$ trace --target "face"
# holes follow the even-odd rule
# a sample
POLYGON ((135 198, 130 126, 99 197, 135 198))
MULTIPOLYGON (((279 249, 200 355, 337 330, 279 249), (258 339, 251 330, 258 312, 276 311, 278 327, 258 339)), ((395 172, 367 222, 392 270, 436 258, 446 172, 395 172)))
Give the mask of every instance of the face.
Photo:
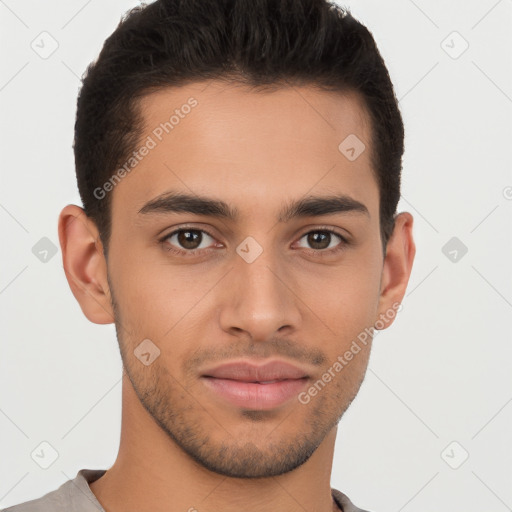
POLYGON ((152 93, 140 102, 145 126, 138 163, 112 188, 112 228, 108 258, 108 281, 114 307, 118 339, 125 368, 138 399, 171 440, 205 468, 233 477, 275 476, 292 470, 306 461, 338 422, 360 388, 367 367, 372 337, 361 343, 361 333, 368 332, 393 301, 380 296, 384 262, 379 227, 379 190, 370 163, 370 124, 356 94, 339 95, 305 87, 258 93, 242 87, 211 82, 152 93), (349 159, 338 147, 351 133, 367 146, 356 159, 349 159), (165 124, 176 110, 172 125, 165 124), (221 368, 226 363, 243 364, 221 368), (343 355, 352 350, 351 360, 343 355))

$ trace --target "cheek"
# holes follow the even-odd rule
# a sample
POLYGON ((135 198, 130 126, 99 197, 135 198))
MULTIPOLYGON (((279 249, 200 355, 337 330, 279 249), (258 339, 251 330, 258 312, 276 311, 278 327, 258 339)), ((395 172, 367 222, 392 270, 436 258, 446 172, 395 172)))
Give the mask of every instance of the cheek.
POLYGON ((122 322, 135 338, 146 337, 164 342, 178 332, 182 332, 185 325, 190 325, 201 311, 201 302, 218 279, 199 267, 174 266, 167 264, 162 257, 157 258, 133 252, 116 260, 120 263, 112 266, 112 284, 122 317, 122 322))
POLYGON ((358 264, 348 264, 328 269, 320 269, 317 273, 303 274, 297 280, 299 292, 297 294, 310 309, 313 314, 311 318, 316 318, 318 322, 322 321, 330 329, 326 332, 338 338, 345 339, 352 336, 357 336, 358 332, 368 326, 373 325, 379 302, 380 273, 378 266, 364 265, 362 262, 358 264))

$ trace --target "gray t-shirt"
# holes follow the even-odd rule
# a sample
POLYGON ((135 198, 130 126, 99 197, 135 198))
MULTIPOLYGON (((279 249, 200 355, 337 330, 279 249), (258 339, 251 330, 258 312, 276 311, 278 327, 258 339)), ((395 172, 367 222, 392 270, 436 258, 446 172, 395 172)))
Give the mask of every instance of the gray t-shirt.
MULTIPOLYGON (((77 474, 75 478, 71 479, 64 483, 57 489, 46 494, 39 498, 32 500, 4 509, 0 512, 105 512, 101 505, 91 490, 89 484, 100 478, 107 470, 101 470, 81 469, 77 474)), ((331 489, 334 498, 340 509, 344 512, 367 512, 367 511, 357 508, 349 499, 346 495, 335 489, 331 489)))

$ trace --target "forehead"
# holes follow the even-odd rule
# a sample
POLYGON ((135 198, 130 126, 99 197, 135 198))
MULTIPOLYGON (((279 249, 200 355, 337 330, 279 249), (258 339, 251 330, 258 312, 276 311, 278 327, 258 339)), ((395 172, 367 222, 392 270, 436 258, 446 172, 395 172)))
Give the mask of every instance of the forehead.
POLYGON ((371 164, 370 126, 363 100, 355 93, 344 94, 324 91, 311 87, 290 87, 269 91, 253 90, 245 86, 211 81, 164 89, 141 98, 139 106, 144 125, 138 149, 148 147, 142 158, 140 150, 136 165, 116 188, 112 207, 137 211, 147 201, 169 190, 217 197, 236 205, 241 212, 254 205, 270 207, 272 203, 301 197, 308 193, 343 193, 369 204, 378 202, 378 190, 371 164), (344 150, 355 148, 357 158, 348 158, 344 150))

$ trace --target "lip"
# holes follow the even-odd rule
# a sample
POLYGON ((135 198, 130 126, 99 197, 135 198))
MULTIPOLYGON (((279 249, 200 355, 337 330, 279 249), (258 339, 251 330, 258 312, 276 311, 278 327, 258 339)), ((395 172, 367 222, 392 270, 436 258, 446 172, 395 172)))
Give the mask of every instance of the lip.
POLYGON ((223 399, 238 407, 260 410, 269 410, 280 406, 299 394, 310 378, 306 371, 292 364, 282 361, 273 360, 259 365, 245 361, 239 361, 226 363, 202 371, 201 379, 208 389, 223 399))
POLYGON ((222 379, 228 379, 247 382, 260 382, 276 380, 295 379, 299 379, 310 376, 306 371, 290 363, 277 360, 273 360, 260 364, 255 364, 254 362, 242 361, 234 361, 222 364, 215 367, 208 368, 202 371, 202 376, 212 377, 222 379))

